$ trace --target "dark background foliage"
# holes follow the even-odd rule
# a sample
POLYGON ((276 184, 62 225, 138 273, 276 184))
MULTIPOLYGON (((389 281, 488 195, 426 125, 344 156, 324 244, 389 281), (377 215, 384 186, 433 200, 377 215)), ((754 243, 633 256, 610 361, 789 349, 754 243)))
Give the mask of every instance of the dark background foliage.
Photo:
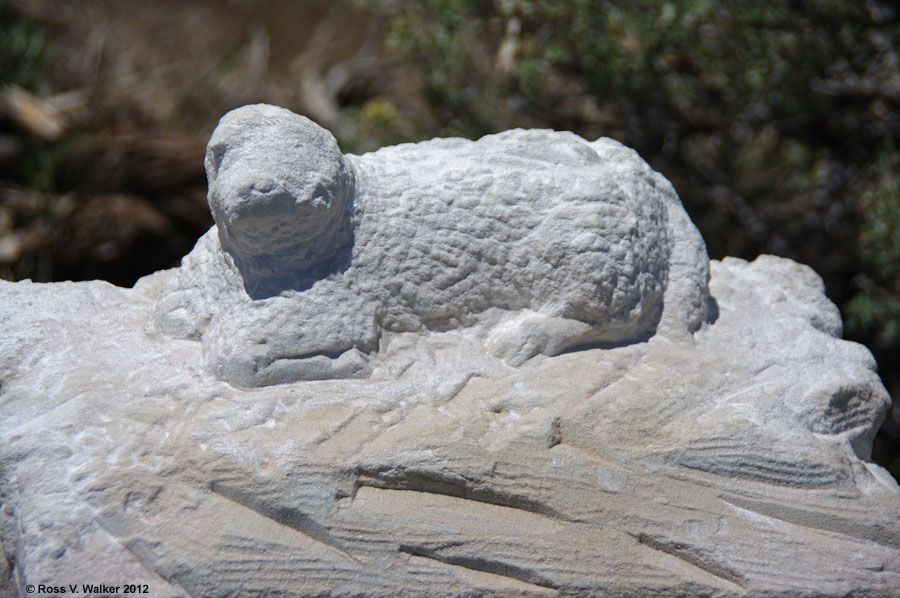
MULTIPOLYGON (((824 279, 828 295, 843 311, 846 338, 867 344, 879 362, 880 373, 894 398, 900 397, 900 12, 889 3, 875 0, 736 0, 728 2, 705 0, 363 0, 290 2, 286 0, 76 1, 0 1, 0 112, 0 275, 9 279, 57 280, 103 278, 123 286, 156 269, 173 266, 211 222, 204 203, 203 143, 220 115, 229 108, 258 100, 279 104, 308 115, 334 132, 345 151, 364 152, 386 144, 450 135, 473 137, 514 127, 539 127, 574 131, 587 138, 610 136, 634 148, 674 184, 714 258, 774 253, 811 265, 824 279)), ((874 458, 900 477, 900 428, 890 416, 876 441, 874 458)))

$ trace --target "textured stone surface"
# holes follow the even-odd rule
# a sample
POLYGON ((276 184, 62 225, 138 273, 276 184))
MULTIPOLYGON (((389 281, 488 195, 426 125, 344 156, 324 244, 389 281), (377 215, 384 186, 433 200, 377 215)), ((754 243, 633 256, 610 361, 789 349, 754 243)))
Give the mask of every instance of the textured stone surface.
POLYGON ((206 161, 210 187, 209 200, 217 225, 200 241, 166 289, 156 308, 156 322, 162 332, 178 338, 202 338, 208 367, 224 380, 246 387, 313 379, 367 377, 382 334, 475 327, 484 332, 487 350, 516 366, 537 354, 554 355, 575 347, 607 346, 645 340, 659 328, 675 335, 696 331, 706 314, 708 261, 702 239, 690 223, 671 185, 627 148, 606 138, 590 143, 571 133, 515 130, 472 141, 450 138, 386 148, 365 156, 342 156, 332 136, 312 122, 279 107, 246 106, 225 116, 210 140, 206 161))
MULTIPOLYGON (((695 232, 666 184, 620 145, 521 131, 474 143, 445 141, 382 150, 370 156, 348 157, 356 185, 387 185, 354 196, 402 198, 360 210, 345 266, 317 268, 312 284, 269 297, 262 273, 255 279, 264 298, 249 299, 245 271, 218 248, 217 232, 205 237, 179 270, 159 272, 124 290, 101 282, 41 284, 0 282, 0 439, 2 581, 6 596, 23 595, 26 584, 146 583, 152 596, 879 596, 900 597, 900 489, 885 471, 866 459, 888 400, 866 348, 840 340, 841 319, 810 268, 767 255, 749 263, 731 258, 708 265, 695 232), (467 233, 454 221, 442 226, 435 197, 403 201, 403 180, 451 181, 451 159, 465 165, 457 182, 564 193, 575 185, 582 146, 609 161, 599 179, 616 178, 626 211, 658 222, 638 225, 634 242, 654 255, 640 255, 624 244, 618 257, 634 260, 635 275, 619 286, 591 269, 598 291, 621 289, 638 325, 617 342, 577 351, 529 351, 529 360, 491 344, 509 326, 521 328, 509 339, 549 336, 547 321, 571 315, 493 291, 486 311, 466 303, 494 279, 458 275, 470 253, 444 263, 440 233, 451 247, 467 233), (256 324, 287 328, 282 344, 308 328, 338 349, 321 351, 323 380, 243 388, 223 381, 215 360, 250 348, 256 324), (356 287, 364 309, 382 305, 376 344, 340 365, 342 319, 330 319, 330 308, 348 318, 349 340, 360 341, 341 301, 356 287), (435 300, 438 281, 414 279, 425 294, 403 297, 402 285, 377 288, 378 267, 366 272, 365 247, 382 247, 385 281, 446 269, 461 294, 435 300), (478 147, 514 142, 527 167, 512 167, 528 184, 496 180, 500 163, 477 164, 478 147), (411 225, 424 226, 432 247, 417 247, 411 225), (441 324, 429 321, 431 300, 443 311, 441 324), (715 318, 707 317, 706 267, 715 318), (215 328, 241 338, 209 341, 215 328), (405 248, 403 272, 387 268, 405 248), (388 221, 395 239, 376 239, 388 221), (483 166, 495 174, 465 175, 483 166), (642 323, 644 309, 658 312, 642 323), (377 169, 399 173, 386 179, 377 169)), ((496 226, 510 217, 563 227, 552 203, 522 192, 528 211, 485 205, 447 207, 496 228, 465 236, 464 244, 484 240, 474 272, 493 271, 489 249, 505 251, 500 281, 521 274, 511 257, 528 238, 496 226)), ((578 251, 577 235, 549 230, 528 241, 578 251)), ((621 223, 596 220, 598 238, 612 244, 621 223)), ((577 304, 580 280, 570 269, 562 298, 577 304)), ((599 254, 600 271, 623 272, 623 264, 599 254)), ((590 324, 604 329, 614 317, 608 314, 590 324)), ((284 344, 261 358, 290 354, 284 344)), ((593 201, 574 193, 565 202, 593 201)))

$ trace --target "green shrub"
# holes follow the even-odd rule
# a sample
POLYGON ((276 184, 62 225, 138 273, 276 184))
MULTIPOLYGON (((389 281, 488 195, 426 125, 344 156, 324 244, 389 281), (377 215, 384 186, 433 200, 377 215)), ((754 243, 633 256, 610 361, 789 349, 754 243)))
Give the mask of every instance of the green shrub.
POLYGON ((900 346, 900 153, 888 145, 865 175, 868 182, 861 196, 862 218, 858 241, 861 259, 865 267, 857 277, 858 291, 847 304, 847 327, 854 334, 871 336, 879 346, 900 346))
POLYGON ((7 7, 6 2, 0 0, 0 82, 34 90, 40 82, 49 57, 49 47, 43 29, 38 25, 20 16, 7 7))

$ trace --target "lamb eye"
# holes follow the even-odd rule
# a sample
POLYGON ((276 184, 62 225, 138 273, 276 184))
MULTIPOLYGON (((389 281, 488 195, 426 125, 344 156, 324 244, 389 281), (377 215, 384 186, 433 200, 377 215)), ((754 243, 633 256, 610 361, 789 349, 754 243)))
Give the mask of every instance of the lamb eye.
POLYGON ((217 175, 226 153, 226 145, 222 143, 219 143, 214 145, 209 146, 207 150, 206 161, 207 169, 211 170, 214 175, 217 175))

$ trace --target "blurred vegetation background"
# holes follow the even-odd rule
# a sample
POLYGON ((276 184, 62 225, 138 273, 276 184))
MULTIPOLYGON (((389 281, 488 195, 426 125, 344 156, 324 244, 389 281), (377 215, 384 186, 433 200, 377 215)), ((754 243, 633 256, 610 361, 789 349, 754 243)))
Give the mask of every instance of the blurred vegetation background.
MULTIPOLYGON (((126 287, 146 273, 174 266, 212 222, 205 204, 204 145, 218 118, 232 107, 264 100, 307 115, 333 131, 345 151, 359 153, 389 144, 441 136, 476 137, 514 127, 569 129, 587 138, 610 136, 632 147, 672 181, 715 258, 773 253, 811 265, 823 277, 829 297, 842 309, 846 338, 867 344, 878 360, 880 373, 897 404, 900 400, 900 10, 882 0, 668 0, 155 0, 0 0, 0 278, 45 281, 101 278, 126 287)), ((874 458, 900 479, 900 430, 896 407, 876 439, 874 458)))

